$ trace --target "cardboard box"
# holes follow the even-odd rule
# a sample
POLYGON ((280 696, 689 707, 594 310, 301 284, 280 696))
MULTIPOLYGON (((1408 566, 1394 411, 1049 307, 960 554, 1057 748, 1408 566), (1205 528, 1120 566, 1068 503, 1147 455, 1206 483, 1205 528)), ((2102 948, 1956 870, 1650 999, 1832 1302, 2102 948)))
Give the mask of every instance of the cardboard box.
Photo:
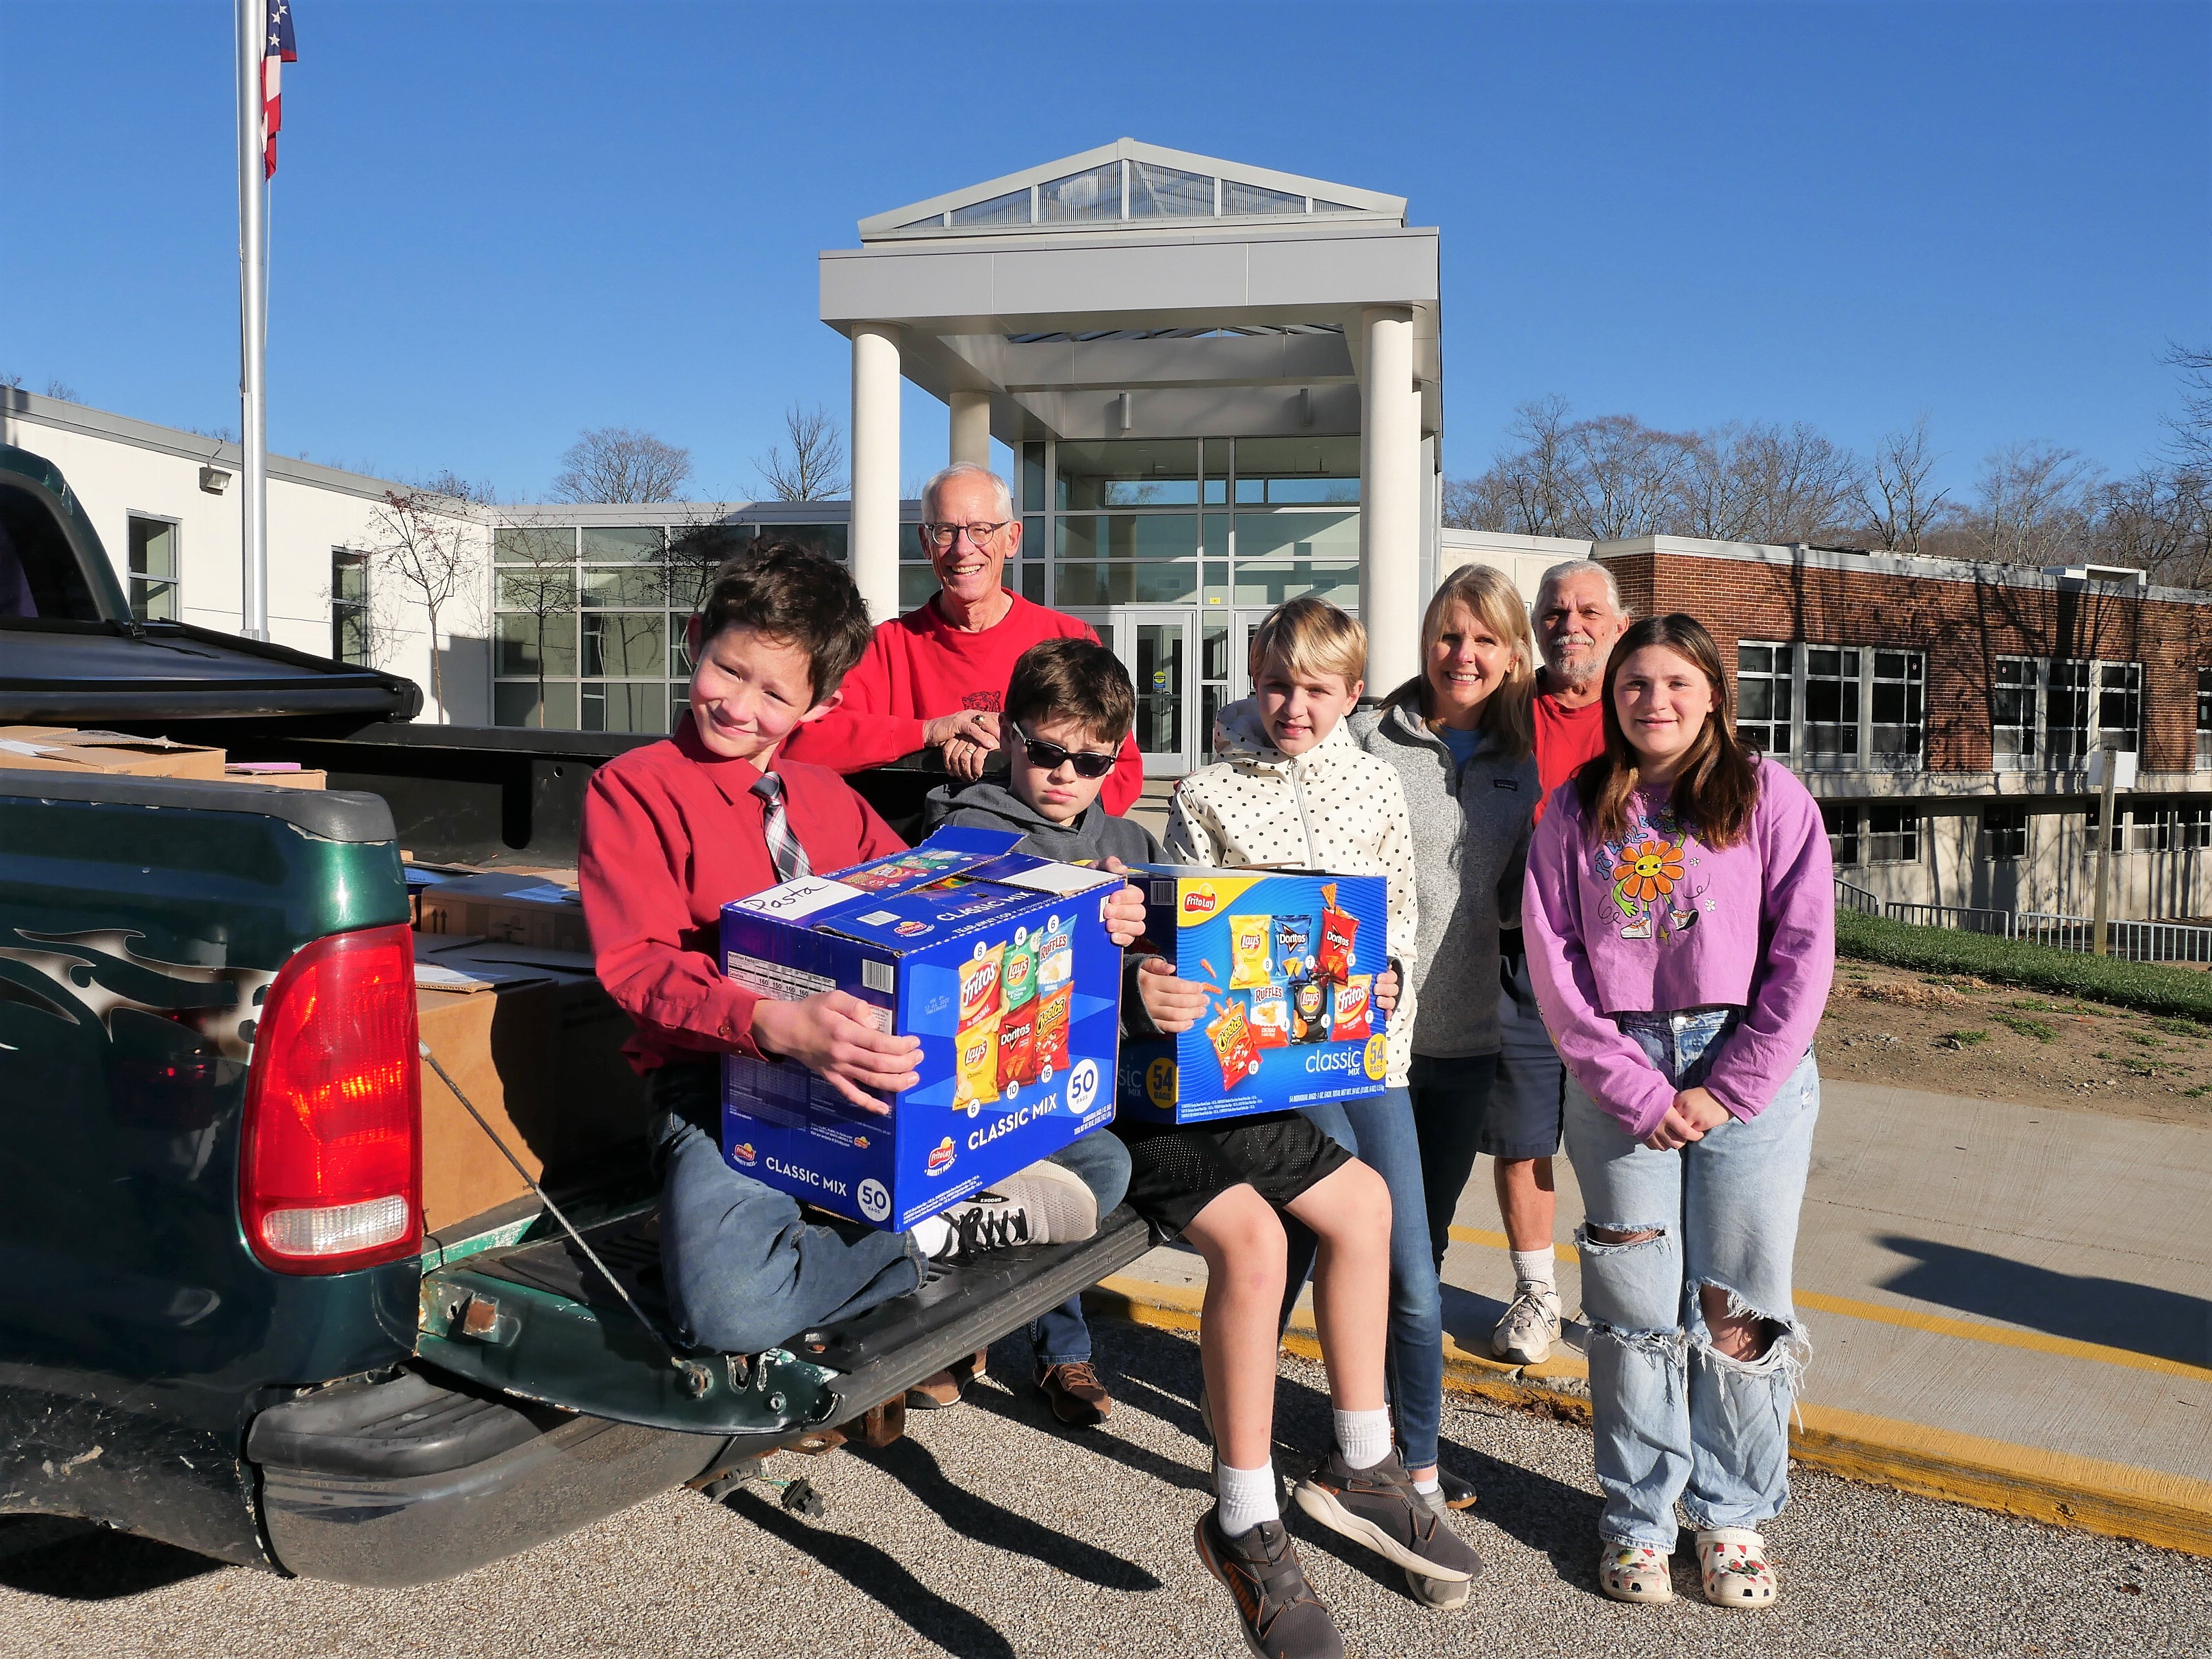
POLYGON ((1386 878, 1153 866, 1141 869, 1148 902, 1146 942, 1173 959, 1178 976, 1212 986, 1206 1016, 1188 1033, 1125 1046, 1121 1066, 1120 1111, 1134 1122, 1192 1123, 1380 1093, 1387 1073, 1386 1020, 1372 1001, 1373 980, 1388 967, 1386 878))
POLYGON ((1094 1131, 1113 1117, 1121 957, 1100 920, 1105 900, 1124 883, 1119 875, 1012 853, 1012 834, 945 830, 909 854, 781 885, 724 907, 721 927, 724 972, 766 995, 788 1000, 840 988, 876 1010, 879 1029, 921 1037, 920 1080, 878 1115, 856 1108, 829 1084, 796 1063, 725 1058, 723 1150, 732 1167, 823 1208, 887 1230, 902 1230, 1094 1131))
POLYGON ((489 873, 462 877, 410 890, 417 932, 430 935, 471 936, 550 950, 587 953, 592 948, 578 891, 537 876, 489 873))
POLYGON ((220 781, 226 775, 224 750, 179 743, 168 738, 86 730, 28 726, 0 726, 0 768, 67 772, 85 775, 158 776, 220 781))
POLYGON ((324 770, 278 763, 231 763, 224 767, 224 775, 228 781, 274 786, 321 790, 327 788, 327 775, 324 770))
MULTIPOLYGON (((446 945, 418 939, 418 966, 491 983, 476 993, 417 988, 420 1036, 534 1177, 589 1179, 605 1171, 611 1157, 640 1160, 652 1112, 645 1084, 620 1052, 634 1027, 593 977, 588 960, 482 941, 446 945)), ((428 1226, 434 1232, 528 1194, 529 1188, 431 1067, 422 1066, 424 1197, 428 1226)))

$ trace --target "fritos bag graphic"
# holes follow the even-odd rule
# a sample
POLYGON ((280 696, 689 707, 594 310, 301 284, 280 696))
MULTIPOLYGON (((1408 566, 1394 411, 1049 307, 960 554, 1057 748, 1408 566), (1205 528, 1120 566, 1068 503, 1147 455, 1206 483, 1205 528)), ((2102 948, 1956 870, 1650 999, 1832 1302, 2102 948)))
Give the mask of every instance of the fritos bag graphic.
POLYGON ((1231 969, 1228 983, 1231 988, 1250 989, 1270 983, 1270 916, 1263 915, 1232 915, 1228 918, 1231 969))
POLYGON ((1286 1046, 1291 1041, 1291 1018, 1288 990, 1284 985, 1272 984, 1252 992, 1249 1007, 1249 1018, 1256 1047, 1262 1049, 1286 1046))
POLYGON ((1218 1015, 1205 1028, 1220 1063, 1224 1087, 1232 1088, 1259 1073, 1261 1061, 1244 1005, 1239 999, 1228 999, 1219 1005, 1218 1015))
POLYGON ((1002 963, 1006 946, 1002 944, 985 948, 979 945, 975 955, 958 967, 959 999, 958 1027, 963 1030, 998 1012, 1001 1006, 1002 963))
POLYGON ((999 1072, 1000 1027, 1000 1017, 994 1013, 971 1028, 961 1030, 956 1037, 956 1081, 952 1105, 954 1109, 969 1109, 996 1101, 1000 1097, 999 1072))
POLYGON ((1333 1041, 1369 1037, 1371 1034, 1370 1011, 1371 975, 1356 975, 1335 988, 1330 1036, 1333 1041))
POLYGON ((1355 942, 1359 923, 1358 920, 1336 908, 1337 886, 1333 882, 1322 887, 1325 906, 1321 921, 1321 934, 1316 972, 1319 978, 1340 985, 1348 978, 1355 956, 1355 942))

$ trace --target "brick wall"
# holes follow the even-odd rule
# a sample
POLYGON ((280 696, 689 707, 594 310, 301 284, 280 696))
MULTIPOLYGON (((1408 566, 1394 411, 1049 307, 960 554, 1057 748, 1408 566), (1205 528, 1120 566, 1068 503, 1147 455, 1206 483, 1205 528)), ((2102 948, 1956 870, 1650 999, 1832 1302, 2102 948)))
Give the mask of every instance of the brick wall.
POLYGON ((2103 586, 2061 589, 1683 555, 1662 551, 1605 558, 1627 603, 1638 616, 1680 611, 1695 616, 1712 633, 1733 675, 1738 641, 1748 639, 1919 650, 1926 653, 1927 765, 1934 771, 1986 771, 1992 765, 1989 690, 1996 658, 2012 655, 2134 661, 2143 664, 2142 768, 2148 771, 2185 771, 2194 768, 2197 669, 2212 665, 2212 605, 2125 597, 2103 586))

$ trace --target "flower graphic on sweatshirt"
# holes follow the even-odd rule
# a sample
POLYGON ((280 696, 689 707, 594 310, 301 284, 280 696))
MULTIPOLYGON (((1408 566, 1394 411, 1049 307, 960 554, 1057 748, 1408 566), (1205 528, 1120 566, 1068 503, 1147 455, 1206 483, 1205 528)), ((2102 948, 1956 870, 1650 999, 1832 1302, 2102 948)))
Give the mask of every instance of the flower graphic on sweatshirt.
POLYGON ((1696 827, 1677 817, 1668 805, 1654 812, 1635 811, 1626 835, 1595 849, 1595 873, 1608 890, 1607 896, 1618 914, 1619 935, 1622 939, 1670 941, 1695 926, 1705 886, 1689 879, 1691 868, 1700 861, 1691 854, 1690 842, 1696 827))
POLYGON ((1623 851, 1611 874, 1624 897, 1648 902, 1669 894, 1683 878, 1683 843, 1648 839, 1623 851))

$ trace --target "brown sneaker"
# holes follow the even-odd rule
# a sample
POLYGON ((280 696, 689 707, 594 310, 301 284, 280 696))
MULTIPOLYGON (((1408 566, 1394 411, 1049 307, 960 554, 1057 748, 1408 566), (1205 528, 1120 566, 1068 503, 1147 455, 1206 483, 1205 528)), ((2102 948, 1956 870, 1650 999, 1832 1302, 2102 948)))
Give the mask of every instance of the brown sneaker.
POLYGON ((1076 1428, 1097 1426, 1109 1416, 1113 1408, 1112 1400, 1089 1361, 1041 1366, 1036 1385, 1046 1395, 1059 1422, 1076 1428))
POLYGON ((988 1351, 979 1351, 909 1388, 904 1398, 908 1410, 933 1410, 949 1407, 960 1403, 969 1385, 986 1372, 988 1351))
POLYGON ((1197 1522, 1194 1539, 1202 1564, 1231 1591, 1237 1607, 1248 1649, 1258 1659, 1345 1659, 1341 1638, 1328 1612, 1310 1588, 1290 1536, 1280 1521, 1262 1522, 1235 1540, 1223 1536, 1217 1524, 1217 1510, 1209 1510, 1197 1522))

